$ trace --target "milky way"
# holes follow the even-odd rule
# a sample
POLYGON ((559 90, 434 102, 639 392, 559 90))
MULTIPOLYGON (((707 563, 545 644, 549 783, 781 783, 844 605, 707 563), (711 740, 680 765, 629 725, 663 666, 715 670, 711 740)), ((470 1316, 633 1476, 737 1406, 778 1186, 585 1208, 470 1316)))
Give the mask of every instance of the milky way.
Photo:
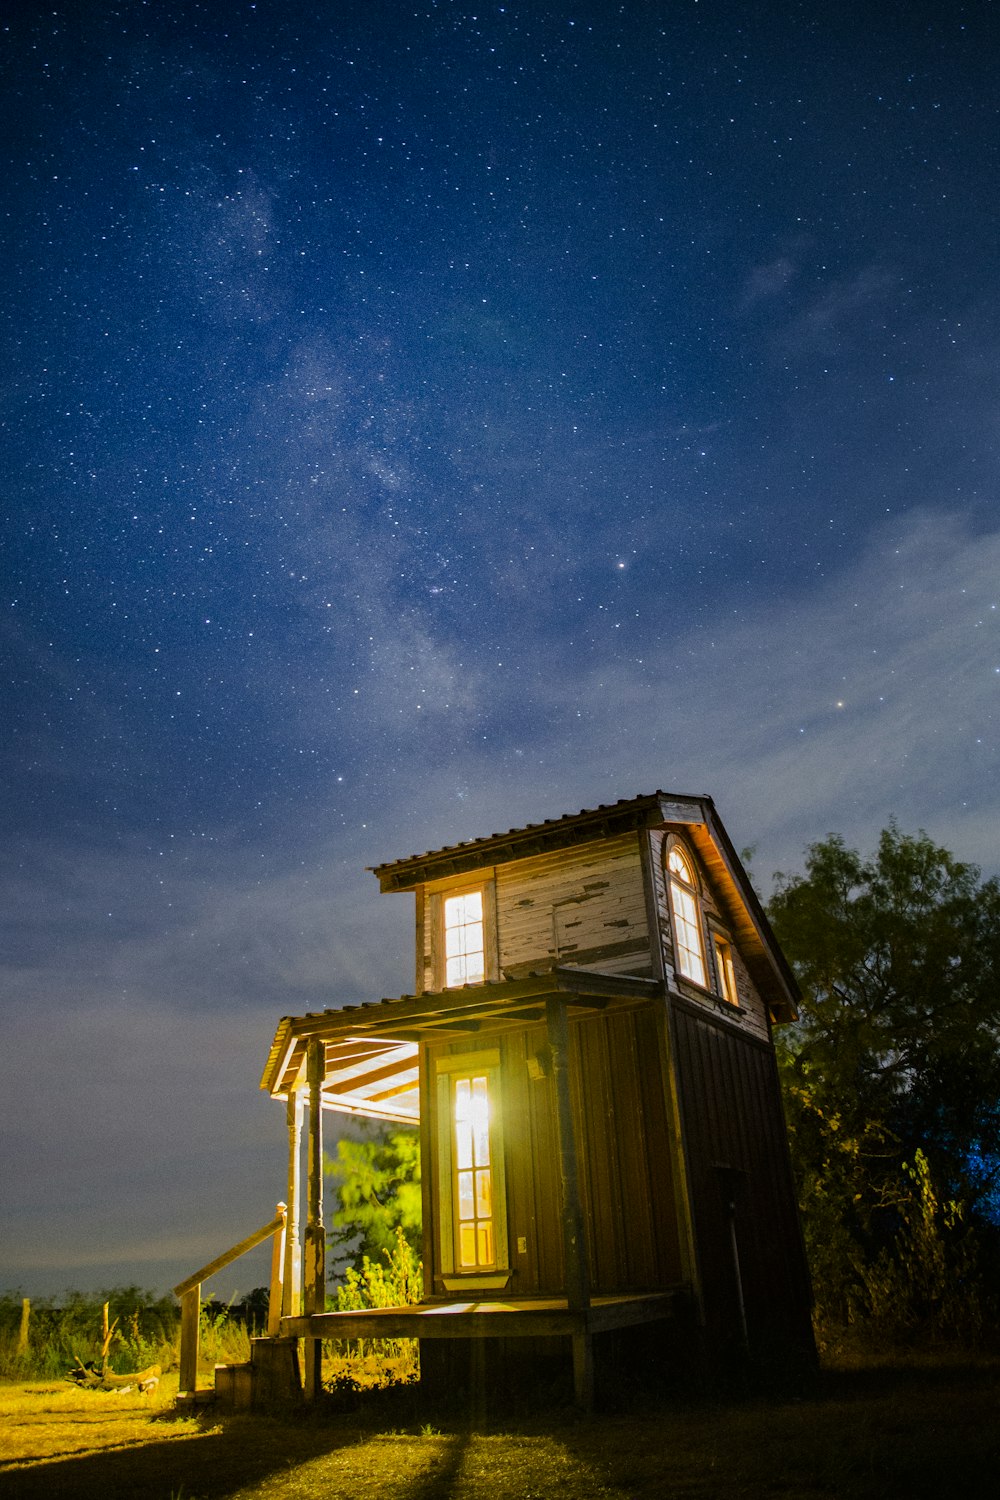
POLYGON ((173 1280, 269 1215, 283 1183, 281 1122, 255 1089, 276 1016, 410 987, 410 911, 379 895, 366 864, 654 788, 712 793, 762 886, 832 828, 868 845, 890 815, 997 869, 1000 531, 997 442, 998 15, 986 4, 903 7, 712 4, 246 4, 218 3, 22 5, 4 30, 2 326, 2 863, 7 1167, 0 1287, 173 1280))

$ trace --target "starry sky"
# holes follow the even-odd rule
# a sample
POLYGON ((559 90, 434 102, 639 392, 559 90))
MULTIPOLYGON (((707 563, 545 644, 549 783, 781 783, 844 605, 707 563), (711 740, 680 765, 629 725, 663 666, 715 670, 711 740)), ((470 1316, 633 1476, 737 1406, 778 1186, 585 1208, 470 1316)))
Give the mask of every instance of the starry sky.
MULTIPOLYGON (((987 3, 777 4, 713 0, 476 4, 447 0, 183 0, 19 1, 2 25, 0 512, 0 1005, 2 1016, 0 1285, 35 1295, 129 1283, 164 1289, 269 1218, 284 1186, 284 1115, 257 1087, 277 1017, 412 988, 411 900, 381 895, 366 865, 653 789, 712 794, 761 891, 832 829, 865 848, 892 815, 994 874, 1000 869, 1000 516, 998 11, 987 3)), ((246 1261, 219 1293, 258 1284, 266 1271, 246 1261)))

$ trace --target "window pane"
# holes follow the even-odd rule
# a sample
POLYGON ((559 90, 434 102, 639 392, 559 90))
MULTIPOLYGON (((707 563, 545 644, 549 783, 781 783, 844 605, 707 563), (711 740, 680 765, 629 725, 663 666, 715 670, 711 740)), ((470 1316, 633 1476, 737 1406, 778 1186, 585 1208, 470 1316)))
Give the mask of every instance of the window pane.
POLYGON ((476 1077, 472 1082, 472 1122, 474 1134, 474 1158, 476 1166, 488 1166, 490 1162, 489 1137, 489 1106, 486 1077, 476 1077))
POLYGON ((475 1224, 470 1224, 460 1226, 459 1239, 459 1263, 461 1268, 465 1269, 476 1268, 476 1231, 475 1224))
POLYGON ((476 1215, 481 1219, 488 1219, 492 1217, 492 1193, 491 1174, 490 1169, 486 1169, 476 1172, 476 1215))
POLYGON ((482 891, 475 891, 464 894, 456 899, 461 914, 459 920, 464 924, 478 923, 482 921, 483 913, 482 891))
POLYGON ((468 955, 465 959, 465 983, 477 983, 483 981, 485 977, 484 958, 483 951, 468 955))
POLYGON ((473 1180, 474 1174, 470 1171, 459 1171, 458 1176, 458 1214, 461 1221, 472 1220, 475 1216, 474 1205, 473 1180))
POLYGON ((471 1091, 469 1079, 460 1079, 456 1081, 454 1115, 456 1168, 461 1171, 473 1168, 473 1134, 471 1118, 471 1091))

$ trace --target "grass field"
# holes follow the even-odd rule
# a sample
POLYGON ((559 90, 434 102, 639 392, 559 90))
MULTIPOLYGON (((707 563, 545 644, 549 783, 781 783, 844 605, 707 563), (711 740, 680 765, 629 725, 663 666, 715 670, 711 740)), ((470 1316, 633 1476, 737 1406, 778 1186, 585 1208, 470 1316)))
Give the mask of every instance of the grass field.
POLYGON ((411 1391, 371 1401, 355 1414, 312 1411, 287 1417, 178 1415, 172 1405, 177 1376, 167 1378, 153 1397, 81 1391, 56 1381, 0 1386, 0 1496, 164 1500, 274 1500, 466 1497, 527 1500, 531 1497, 675 1497, 680 1500, 727 1496, 748 1500, 877 1500, 941 1500, 942 1494, 970 1500, 997 1495, 1000 1470, 1000 1368, 957 1367, 825 1373, 798 1399, 668 1402, 588 1419, 566 1408, 550 1416, 473 1429, 461 1416, 427 1422, 411 1391))

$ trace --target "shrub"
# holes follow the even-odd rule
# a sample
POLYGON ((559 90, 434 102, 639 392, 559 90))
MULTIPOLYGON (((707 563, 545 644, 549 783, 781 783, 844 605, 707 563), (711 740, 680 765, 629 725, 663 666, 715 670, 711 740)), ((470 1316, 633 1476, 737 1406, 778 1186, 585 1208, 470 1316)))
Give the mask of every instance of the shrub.
MULTIPOLYGON (((363 1255, 360 1270, 349 1266, 344 1273, 344 1282, 336 1291, 336 1309, 343 1311, 399 1307, 419 1303, 423 1287, 422 1266, 401 1227, 396 1227, 394 1249, 382 1251, 384 1264, 363 1255)), ((418 1345, 415 1339, 361 1339, 354 1341, 337 1341, 337 1347, 348 1368, 338 1379, 358 1379, 365 1385, 391 1383, 416 1379, 418 1368, 418 1345)))

